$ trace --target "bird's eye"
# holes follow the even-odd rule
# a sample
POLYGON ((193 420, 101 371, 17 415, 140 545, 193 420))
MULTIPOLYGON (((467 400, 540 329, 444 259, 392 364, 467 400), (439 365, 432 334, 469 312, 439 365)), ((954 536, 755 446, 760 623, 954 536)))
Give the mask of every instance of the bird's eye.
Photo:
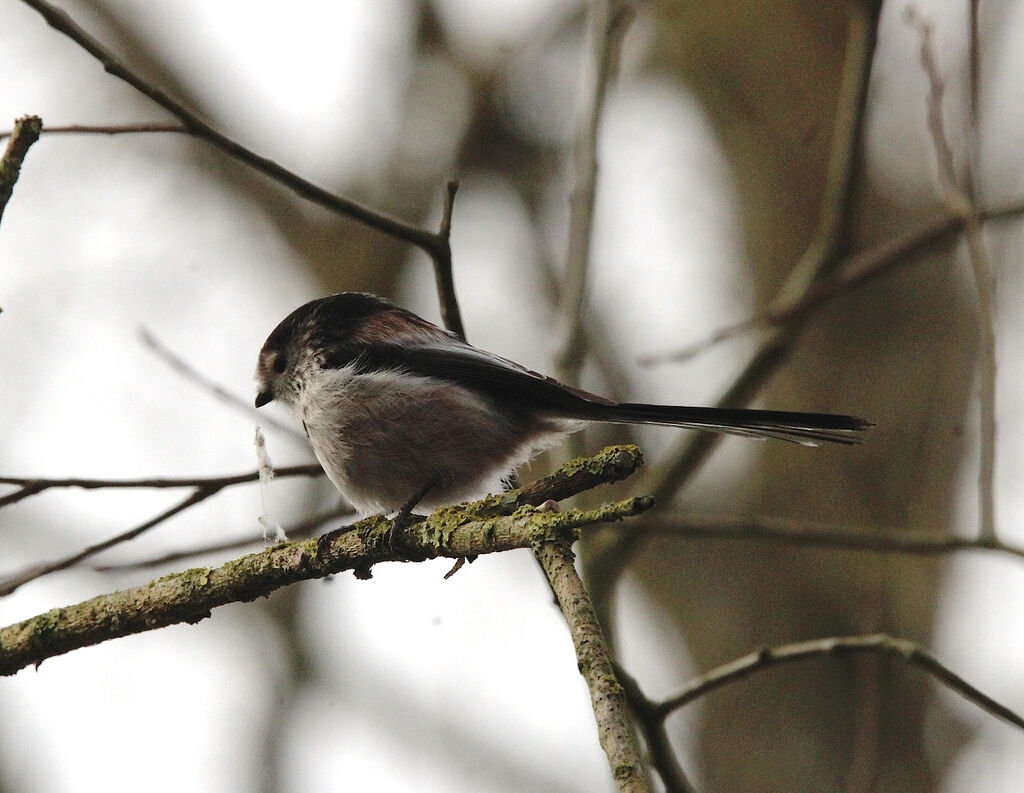
POLYGON ((271 366, 274 371, 279 374, 283 373, 287 366, 287 361, 284 353, 274 356, 271 366))

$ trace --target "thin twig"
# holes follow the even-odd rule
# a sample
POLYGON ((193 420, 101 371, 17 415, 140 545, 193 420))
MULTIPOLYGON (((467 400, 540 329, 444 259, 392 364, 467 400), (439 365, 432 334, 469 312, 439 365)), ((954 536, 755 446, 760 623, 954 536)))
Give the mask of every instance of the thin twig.
POLYGON ((42 120, 37 116, 25 116, 15 121, 11 137, 3 156, 0 160, 0 221, 2 221, 4 210, 12 195, 25 157, 30 147, 38 140, 42 127, 42 120))
MULTIPOLYGON (((222 488, 259 481, 259 471, 218 477, 157 478, 119 479, 12 477, 0 477, 0 485, 16 486, 20 490, 0 498, 0 508, 49 489, 66 488, 91 490, 98 489, 135 489, 222 488)), ((310 477, 322 475, 322 468, 316 464, 283 467, 275 470, 276 478, 301 477, 310 477)))
MULTIPOLYGON (((228 603, 250 601, 289 584, 351 570, 366 578, 374 564, 387 561, 420 561, 441 556, 455 558, 527 547, 550 541, 570 539, 579 527, 626 518, 649 509, 652 503, 648 498, 634 498, 590 510, 558 512, 522 505, 507 504, 513 513, 477 517, 474 508, 488 509, 511 498, 507 493, 476 504, 442 508, 426 518, 414 517, 396 530, 392 522, 378 515, 307 541, 280 544, 213 568, 197 568, 165 576, 145 586, 104 595, 76 605, 56 609, 0 630, 0 675, 8 675, 50 657, 115 638, 184 622, 195 623, 210 615, 211 608, 228 603)), ((609 449, 591 460, 598 468, 601 460, 616 461, 617 449, 609 449)), ((611 475, 618 478, 622 474, 616 462, 611 475)))
POLYGON ((620 0, 594 0, 588 13, 588 44, 582 76, 581 104, 573 150, 573 175, 575 182, 570 202, 569 236, 565 275, 559 294, 560 302, 558 316, 562 326, 558 348, 555 358, 556 371, 561 380, 570 384, 577 383, 585 355, 584 317, 586 284, 590 253, 598 167, 597 149, 599 125, 608 89, 617 72, 622 41, 635 13, 631 3, 620 0))
MULTIPOLYGON (((42 135, 48 136, 62 134, 90 134, 113 135, 148 133, 169 133, 190 134, 189 129, 183 124, 179 122, 140 122, 136 123, 96 125, 89 125, 77 124, 57 126, 48 126, 42 129, 42 135)), ((0 131, 0 140, 10 137, 13 131, 0 131)))
MULTIPOLYGON (((432 259, 439 279, 444 278, 443 271, 451 268, 451 251, 447 235, 433 233, 325 190, 273 161, 256 153, 220 132, 163 90, 133 71, 111 51, 77 24, 65 11, 43 0, 21 0, 40 14, 49 25, 72 40, 101 63, 105 71, 127 83, 180 120, 190 135, 207 142, 227 155, 262 173, 293 191, 300 196, 330 210, 358 221, 371 228, 420 248, 432 259)), ((442 304, 442 313, 447 317, 445 325, 457 333, 462 326, 457 304, 442 304)), ((449 201, 453 191, 448 187, 449 201)))
MULTIPOLYGON (((939 216, 922 222, 913 228, 894 237, 861 250, 845 258, 837 265, 834 275, 814 283, 799 299, 788 305, 774 303, 771 308, 739 322, 720 328, 701 341, 671 352, 650 355, 640 359, 641 365, 654 365, 683 362, 700 354, 720 343, 762 327, 780 326, 798 319, 821 307, 834 298, 848 293, 879 278, 920 262, 916 257, 928 246, 947 239, 953 234, 963 232, 967 222, 963 216, 944 212, 939 216)), ((997 209, 979 211, 979 218, 982 222, 1024 216, 1024 203, 1015 203, 997 209)))
POLYGON ((452 180, 447 183, 440 226, 437 237, 438 245, 432 256, 434 263, 435 280, 439 299, 441 316, 444 327, 464 340, 466 335, 455 291, 452 257, 450 239, 454 201, 459 185, 458 180, 452 180))
MULTIPOLYGON (((186 379, 198 385, 217 399, 253 420, 255 410, 252 401, 243 399, 201 373, 185 360, 172 351, 159 340, 145 327, 140 327, 138 331, 141 341, 157 356, 186 379)), ((279 421, 269 414, 260 414, 259 423, 273 428, 294 439, 305 442, 304 435, 291 426, 279 421)))
POLYGON ((660 516, 648 523, 644 530, 653 534, 668 535, 682 539, 738 541, 763 541, 799 546, 878 553, 892 553, 911 556, 935 556, 967 551, 993 551, 1024 559, 1024 547, 1007 544, 997 539, 925 536, 904 532, 889 534, 876 534, 864 532, 849 532, 838 529, 822 529, 815 524, 779 519, 709 515, 680 518, 660 516))
MULTIPOLYGON (((769 328, 783 326, 790 322, 801 319, 833 298, 847 293, 882 276, 920 261, 913 257, 929 245, 963 229, 963 218, 944 212, 939 216, 922 222, 908 231, 859 251, 842 259, 837 265, 833 274, 810 285, 805 292, 788 304, 775 300, 770 307, 742 321, 720 328, 703 340, 674 351, 646 356, 639 361, 644 365, 654 365, 686 361, 720 343, 761 327, 769 328)), ((1015 208, 1024 215, 1024 205, 1015 208)))
POLYGON ((980 12, 980 0, 970 0, 968 28, 968 58, 969 104, 968 127, 971 140, 971 156, 972 168, 976 169, 980 165, 979 156, 979 147, 981 78, 980 12))
POLYGON ((213 496, 221 488, 207 489, 199 488, 179 503, 138 526, 90 546, 80 551, 53 562, 33 566, 0 582, 0 596, 7 596, 25 584, 52 573, 72 567, 80 562, 114 546, 131 540, 180 513, 213 496))
MULTIPOLYGON (((66 569, 119 544, 132 540, 178 514, 206 500, 228 487, 258 480, 258 473, 204 480, 191 480, 190 484, 195 486, 193 492, 181 502, 139 525, 56 561, 32 566, 0 582, 0 597, 7 596, 29 582, 58 571, 66 569)), ((22 489, 0 500, 0 506, 53 487, 74 487, 87 489, 108 488, 166 488, 183 487, 186 480, 20 480, 12 478, 1 478, 0 483, 15 484, 22 482, 22 489)), ((323 473, 319 466, 297 466, 279 471, 278 476, 308 476, 323 473)))
POLYGON ((932 28, 929 22, 923 18, 914 6, 908 6, 905 16, 907 23, 916 29, 920 38, 919 60, 928 82, 929 92, 926 101, 927 123, 937 162, 937 174, 943 194, 958 193, 959 189, 954 155, 946 134, 943 112, 943 98, 946 86, 938 68, 931 43, 932 28))
POLYGON ((851 220, 849 208, 855 184, 856 170, 862 151, 862 140, 873 57, 877 41, 878 20, 882 4, 879 0, 869 0, 849 4, 846 46, 829 156, 816 228, 808 246, 772 300, 770 308, 795 302, 816 283, 833 271, 847 247, 851 220))
MULTIPOLYGON (((212 543, 172 552, 156 557, 130 562, 125 562, 106 565, 93 565, 91 569, 103 573, 122 573, 161 567, 171 563, 213 554, 246 549, 259 543, 266 544, 261 530, 252 530, 235 539, 212 543)), ((317 530, 329 522, 352 516, 354 512, 350 506, 346 505, 339 508, 318 514, 306 520, 288 527, 284 530, 289 540, 305 539, 315 534, 317 530)))
POLYGON ((814 657, 835 656, 865 652, 894 656, 924 670, 951 689, 987 712, 1024 730, 1024 718, 985 694, 946 667, 917 644, 907 640, 882 634, 863 636, 829 637, 762 649, 711 670, 694 679, 675 695, 657 705, 659 714, 666 717, 674 711, 727 684, 746 677, 753 673, 773 666, 814 657))
POLYGON ((576 654, 579 671, 587 683, 597 724, 600 743, 607 756, 612 775, 619 791, 641 793, 649 790, 629 717, 625 694, 615 675, 611 653, 604 637, 588 592, 575 568, 571 542, 558 540, 541 544, 534 549, 568 624, 576 654))
MULTIPOLYGON (((995 464, 997 435, 996 412, 996 394, 997 372, 995 325, 995 281, 985 241, 982 215, 977 208, 970 146, 966 154, 963 179, 958 179, 954 156, 945 128, 943 112, 944 81, 936 63, 931 36, 931 25, 911 6, 907 11, 906 20, 917 29, 920 36, 920 62, 929 84, 929 91, 926 102, 928 126, 936 156, 939 180, 945 202, 951 211, 963 218, 966 242, 978 298, 978 317, 980 342, 979 381, 980 440, 979 447, 979 538, 995 540, 995 464)), ((977 79, 976 12, 973 8, 969 63, 970 80, 977 79)), ((973 120, 977 101, 975 86, 969 86, 970 104, 969 115, 973 120)), ((968 134, 975 135, 977 130, 971 127, 968 134)))

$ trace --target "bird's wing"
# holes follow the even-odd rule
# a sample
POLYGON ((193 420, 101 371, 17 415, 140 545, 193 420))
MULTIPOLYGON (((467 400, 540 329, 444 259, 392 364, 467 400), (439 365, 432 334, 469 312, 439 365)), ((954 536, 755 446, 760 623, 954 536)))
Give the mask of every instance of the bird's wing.
POLYGON ((427 376, 450 380, 526 407, 568 418, 598 418, 590 413, 595 407, 615 405, 612 401, 585 391, 567 386, 552 378, 453 338, 441 340, 426 340, 416 344, 399 345, 387 344, 368 345, 362 356, 366 363, 376 367, 401 369, 427 376))

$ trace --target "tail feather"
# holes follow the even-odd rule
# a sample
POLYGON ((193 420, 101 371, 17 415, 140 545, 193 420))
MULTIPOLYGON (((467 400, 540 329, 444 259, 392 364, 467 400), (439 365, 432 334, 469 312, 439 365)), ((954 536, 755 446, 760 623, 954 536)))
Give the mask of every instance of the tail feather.
POLYGON ((779 439, 811 446, 824 442, 847 444, 859 443, 863 432, 872 425, 868 421, 854 416, 829 414, 764 410, 655 405, 635 403, 605 404, 591 403, 590 414, 579 418, 612 423, 655 424, 747 436, 779 439))

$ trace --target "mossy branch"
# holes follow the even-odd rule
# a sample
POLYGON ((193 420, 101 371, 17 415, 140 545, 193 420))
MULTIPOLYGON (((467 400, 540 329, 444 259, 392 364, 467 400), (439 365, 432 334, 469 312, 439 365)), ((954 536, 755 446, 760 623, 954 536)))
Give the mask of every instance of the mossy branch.
POLYGON ((569 628, 577 658, 578 668, 588 687, 598 729, 599 741, 606 754, 615 784, 621 793, 647 793, 649 788, 629 715, 625 691, 616 676, 612 654, 605 639, 589 594, 574 566, 575 558, 569 542, 556 539, 537 545, 535 553, 547 576, 569 628))
POLYGON ((10 675, 30 665, 67 652, 101 642, 178 623, 195 623, 209 616, 213 608, 233 602, 248 602, 291 584, 351 570, 365 578, 374 564, 390 561, 419 561, 442 556, 456 558, 530 547, 552 540, 572 541, 580 527, 622 519, 651 507, 652 500, 641 496, 587 510, 552 511, 536 507, 549 499, 565 498, 602 483, 620 480, 643 464, 643 457, 635 447, 610 447, 591 459, 572 461, 551 476, 526 488, 466 505, 441 508, 425 518, 412 520, 392 534, 392 520, 375 516, 307 541, 280 544, 212 568, 194 568, 162 577, 143 586, 102 595, 75 605, 58 608, 0 630, 0 675, 10 675))

